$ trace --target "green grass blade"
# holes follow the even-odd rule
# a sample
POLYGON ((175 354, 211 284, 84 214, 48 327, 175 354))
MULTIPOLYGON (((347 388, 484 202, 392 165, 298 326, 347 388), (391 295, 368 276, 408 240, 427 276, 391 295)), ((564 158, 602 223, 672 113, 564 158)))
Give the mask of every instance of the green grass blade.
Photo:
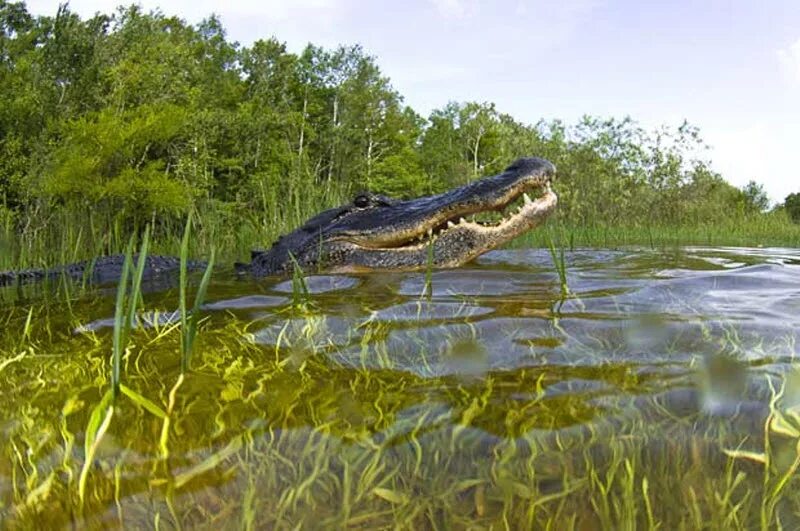
POLYGON ((188 318, 188 327, 182 331, 186 339, 184 341, 186 346, 182 363, 182 367, 185 373, 190 367, 191 359, 197 328, 200 318, 200 311, 201 307, 204 302, 208 286, 212 276, 215 259, 215 250, 212 249, 210 258, 200 283, 191 313, 188 318))
POLYGON ((289 257, 293 265, 292 284, 292 291, 293 307, 306 307, 310 300, 310 295, 305 278, 305 274, 299 263, 291 252, 289 252, 289 257))
POLYGON ((159 406, 152 401, 121 383, 120 388, 121 392, 135 403, 152 414, 162 419, 166 417, 166 412, 159 406))
POLYGON ((425 276, 423 290, 420 298, 425 298, 428 300, 432 300, 432 275, 434 260, 434 242, 432 238, 427 248, 425 276))
POLYGON ((122 272, 117 291, 114 319, 113 341, 112 348, 112 367, 111 382, 114 398, 118 395, 119 389, 121 360, 126 343, 129 329, 129 325, 125 313, 125 307, 127 286, 132 258, 132 252, 134 244, 134 237, 130 238, 123 263, 122 272))
POLYGON ((136 312, 141 296, 141 284, 148 251, 150 231, 149 224, 145 230, 141 245, 136 269, 133 276, 131 291, 128 297, 127 320, 128 332, 133 328, 136 312))
POLYGON ((554 266, 559 277, 561 296, 564 298, 568 297, 570 293, 567 281, 566 264, 565 251, 562 244, 557 251, 552 233, 548 233, 548 247, 554 266))
POLYGON ((191 228, 192 218, 190 213, 185 226, 183 237, 181 242, 180 257, 179 280, 179 304, 181 327, 182 334, 181 339, 182 373, 189 369, 186 362, 188 348, 185 331, 187 330, 188 323, 187 306, 186 301, 187 293, 187 283, 188 251, 191 228))
POLYGON ((91 412, 87 426, 84 444, 85 456, 79 478, 79 498, 82 504, 85 497, 85 488, 89 470, 92 468, 95 454, 98 446, 110 423, 114 409, 112 403, 114 398, 114 394, 112 390, 108 390, 100 401, 91 412))

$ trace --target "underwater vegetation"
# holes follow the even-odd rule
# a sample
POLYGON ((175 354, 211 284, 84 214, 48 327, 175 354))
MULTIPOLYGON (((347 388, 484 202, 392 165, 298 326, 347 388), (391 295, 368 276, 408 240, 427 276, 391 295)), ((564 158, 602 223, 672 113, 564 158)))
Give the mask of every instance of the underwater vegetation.
POLYGON ((610 251, 571 249, 494 251, 467 268, 411 273, 296 276, 259 282, 234 278, 225 267, 178 275, 172 282, 140 283, 137 258, 148 251, 148 236, 128 244, 129 265, 120 286, 30 285, 0 290, 0 431, 0 518, 5 528, 89 527, 362 528, 754 529, 796 528, 800 523, 797 469, 800 464, 800 375, 796 367, 800 306, 800 252, 788 249, 673 248, 610 251))

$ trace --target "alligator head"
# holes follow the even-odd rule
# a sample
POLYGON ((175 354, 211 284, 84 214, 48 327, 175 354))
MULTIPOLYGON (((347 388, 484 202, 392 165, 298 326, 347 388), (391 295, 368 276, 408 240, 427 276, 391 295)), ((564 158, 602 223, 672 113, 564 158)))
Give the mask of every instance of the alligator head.
POLYGON ((410 200, 396 200, 370 193, 358 194, 351 204, 325 211, 307 221, 302 227, 282 237, 267 251, 254 252, 251 265, 244 267, 254 276, 291 273, 295 263, 305 271, 323 270, 339 272, 383 269, 406 270, 425 268, 430 262, 435 268, 457 267, 539 225, 556 207, 557 197, 550 187, 556 168, 548 161, 538 158, 524 158, 516 161, 500 174, 475 181, 444 193, 410 200), (490 211, 502 212, 502 218, 494 222, 469 221, 465 218, 490 211))

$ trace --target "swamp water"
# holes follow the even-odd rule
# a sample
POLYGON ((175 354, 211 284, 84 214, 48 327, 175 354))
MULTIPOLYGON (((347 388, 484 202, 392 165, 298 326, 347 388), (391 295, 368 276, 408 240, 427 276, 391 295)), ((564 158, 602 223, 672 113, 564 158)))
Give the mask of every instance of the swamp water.
POLYGON ((289 281, 236 280, 219 267, 209 288, 190 371, 180 386, 180 340, 177 287, 149 285, 122 364, 122 383, 143 400, 120 394, 109 416, 89 419, 109 387, 115 289, 45 297, 34 286, 0 291, 0 519, 6 528, 359 528, 545 528, 560 529, 800 527, 800 486, 795 473, 800 463, 800 377, 794 368, 800 351, 800 251, 784 249, 683 248, 674 250, 578 251, 565 253, 570 296, 563 298, 549 252, 538 250, 495 251, 464 268, 432 272, 428 291, 425 273, 308 276, 305 294, 289 281), (103 434, 86 444, 87 425, 103 434))

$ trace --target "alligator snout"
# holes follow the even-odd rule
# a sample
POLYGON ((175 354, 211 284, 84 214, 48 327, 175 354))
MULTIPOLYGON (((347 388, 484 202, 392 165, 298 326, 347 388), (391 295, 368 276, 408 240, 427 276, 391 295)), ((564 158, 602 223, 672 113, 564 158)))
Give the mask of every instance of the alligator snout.
POLYGON ((549 182, 556 178, 556 166, 549 161, 538 157, 527 157, 518 159, 507 168, 505 172, 525 175, 544 176, 549 182))

